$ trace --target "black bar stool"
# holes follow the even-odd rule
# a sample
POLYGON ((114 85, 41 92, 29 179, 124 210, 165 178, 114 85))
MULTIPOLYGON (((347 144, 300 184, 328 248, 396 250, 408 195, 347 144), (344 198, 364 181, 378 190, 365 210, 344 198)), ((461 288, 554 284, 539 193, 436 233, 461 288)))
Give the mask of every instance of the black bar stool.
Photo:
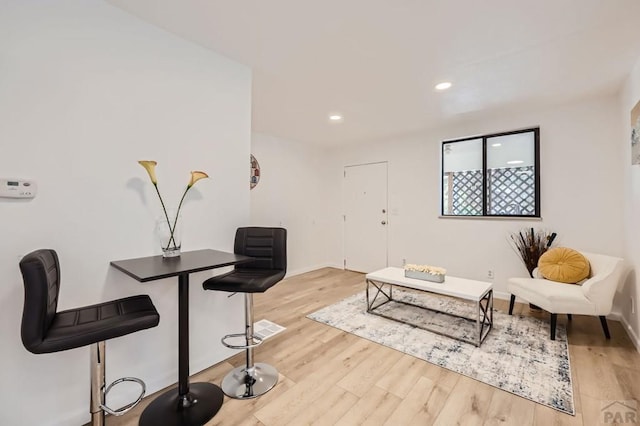
POLYGON ((286 273, 287 258, 286 249, 287 230, 282 228, 246 227, 237 229, 233 252, 256 258, 253 262, 236 265, 234 271, 207 279, 202 285, 205 290, 245 293, 245 332, 223 336, 222 343, 229 348, 246 350, 246 365, 236 368, 226 375, 221 384, 222 391, 229 397, 239 399, 248 399, 257 397, 267 392, 274 387, 278 380, 278 371, 273 367, 264 363, 253 363, 253 348, 261 344, 263 340, 255 335, 253 329, 253 293, 264 292, 283 279, 286 273), (244 337, 244 344, 236 345, 229 343, 230 339, 244 337))
POLYGON ((105 388, 105 341, 141 330, 157 326, 159 322, 159 315, 148 295, 138 295, 89 306, 57 312, 57 308, 60 285, 60 268, 57 253, 50 249, 41 249, 28 254, 20 261, 20 268, 23 276, 25 295, 21 329, 22 342, 27 350, 35 354, 51 353, 91 345, 91 390, 90 409, 92 426, 104 426, 106 412, 113 415, 121 415, 132 409, 141 401, 146 389, 143 380, 131 377, 118 379, 105 388), (137 382, 141 387, 141 393, 135 401, 118 409, 112 409, 106 405, 106 396, 113 386, 126 381, 137 382))

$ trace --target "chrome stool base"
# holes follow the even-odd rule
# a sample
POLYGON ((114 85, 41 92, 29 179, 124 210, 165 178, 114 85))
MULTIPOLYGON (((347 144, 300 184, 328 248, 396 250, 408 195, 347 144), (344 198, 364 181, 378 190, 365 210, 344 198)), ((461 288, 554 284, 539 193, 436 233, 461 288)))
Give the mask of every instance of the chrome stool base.
POLYGON ((221 387, 223 391, 228 397, 236 399, 251 399, 263 395, 274 387, 278 381, 279 375, 278 371, 270 365, 263 363, 255 363, 248 373, 246 366, 238 367, 233 370, 225 376, 222 382, 221 387))

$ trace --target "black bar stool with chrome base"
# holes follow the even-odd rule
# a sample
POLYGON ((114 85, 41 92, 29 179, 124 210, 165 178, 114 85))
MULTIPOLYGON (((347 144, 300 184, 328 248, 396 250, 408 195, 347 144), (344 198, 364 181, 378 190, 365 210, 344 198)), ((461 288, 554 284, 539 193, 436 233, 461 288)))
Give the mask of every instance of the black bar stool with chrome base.
POLYGON ((287 258, 286 249, 287 230, 282 228, 247 227, 236 230, 234 253, 256 258, 252 262, 236 265, 234 271, 207 279, 203 284, 204 289, 230 292, 245 293, 245 333, 225 335, 221 342, 229 348, 246 350, 246 365, 236 368, 226 375, 221 384, 222 391, 229 397, 239 399, 248 399, 257 397, 267 392, 274 387, 278 380, 278 371, 273 367, 264 363, 253 363, 253 349, 262 343, 262 339, 255 335, 253 331, 253 293, 264 292, 283 279, 286 273, 287 258), (246 343, 238 345, 230 344, 229 339, 243 337, 246 343))
POLYGON ((41 249, 25 255, 20 262, 20 268, 23 276, 25 295, 21 329, 22 342, 27 350, 35 354, 51 353, 91 345, 91 390, 90 409, 92 426, 104 426, 106 412, 113 415, 122 415, 137 405, 145 394, 145 383, 139 379, 131 377, 118 379, 105 388, 105 341, 141 330, 157 326, 159 322, 159 315, 148 295, 138 295, 84 307, 57 312, 57 308, 60 285, 60 268, 57 253, 50 249, 41 249), (135 401, 118 409, 112 409, 106 406, 106 396, 113 386, 126 381, 137 382, 141 387, 141 393, 135 401))

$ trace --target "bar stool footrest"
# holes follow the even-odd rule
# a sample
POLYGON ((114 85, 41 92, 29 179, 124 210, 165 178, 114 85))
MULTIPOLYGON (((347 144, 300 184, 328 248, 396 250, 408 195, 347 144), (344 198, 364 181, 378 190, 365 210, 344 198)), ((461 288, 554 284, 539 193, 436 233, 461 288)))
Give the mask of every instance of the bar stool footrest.
POLYGON ((228 339, 239 338, 246 338, 246 333, 236 333, 234 334, 229 334, 224 336, 221 340, 222 344, 227 347, 233 349, 247 349, 256 347, 263 343, 263 339, 256 335, 252 335, 253 344, 235 345, 226 342, 228 339))
POLYGON ((135 382, 141 386, 141 391, 139 395, 136 400, 117 409, 113 409, 104 404, 100 404, 100 409, 109 414, 115 416, 119 416, 123 415, 135 407, 140 403, 144 396, 146 391, 146 386, 144 382, 140 379, 133 377, 124 377, 114 381, 105 389, 104 394, 104 401, 106 401, 107 396, 110 390, 117 385, 124 382, 135 382))

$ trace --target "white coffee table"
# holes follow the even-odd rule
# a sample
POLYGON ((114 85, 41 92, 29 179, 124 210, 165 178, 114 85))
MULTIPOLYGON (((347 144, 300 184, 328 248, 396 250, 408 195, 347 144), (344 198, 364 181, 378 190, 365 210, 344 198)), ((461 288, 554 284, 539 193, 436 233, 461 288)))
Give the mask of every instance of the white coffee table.
POLYGON ((461 278, 446 276, 444 283, 439 283, 404 277, 404 268, 388 267, 366 275, 366 290, 367 312, 400 322, 405 323, 405 321, 377 312, 376 309, 389 302, 401 303, 475 322, 477 338, 473 341, 448 334, 416 324, 410 323, 410 325, 473 344, 479 347, 486 338, 493 325, 493 292, 491 283, 461 278), (434 294, 449 296, 467 302, 477 304, 477 316, 472 319, 449 312, 445 312, 393 299, 393 286, 411 289, 434 294), (383 299, 376 304, 379 297, 383 299), (371 293, 369 287, 373 287, 371 293), (374 291, 375 295, 371 296, 374 291))

